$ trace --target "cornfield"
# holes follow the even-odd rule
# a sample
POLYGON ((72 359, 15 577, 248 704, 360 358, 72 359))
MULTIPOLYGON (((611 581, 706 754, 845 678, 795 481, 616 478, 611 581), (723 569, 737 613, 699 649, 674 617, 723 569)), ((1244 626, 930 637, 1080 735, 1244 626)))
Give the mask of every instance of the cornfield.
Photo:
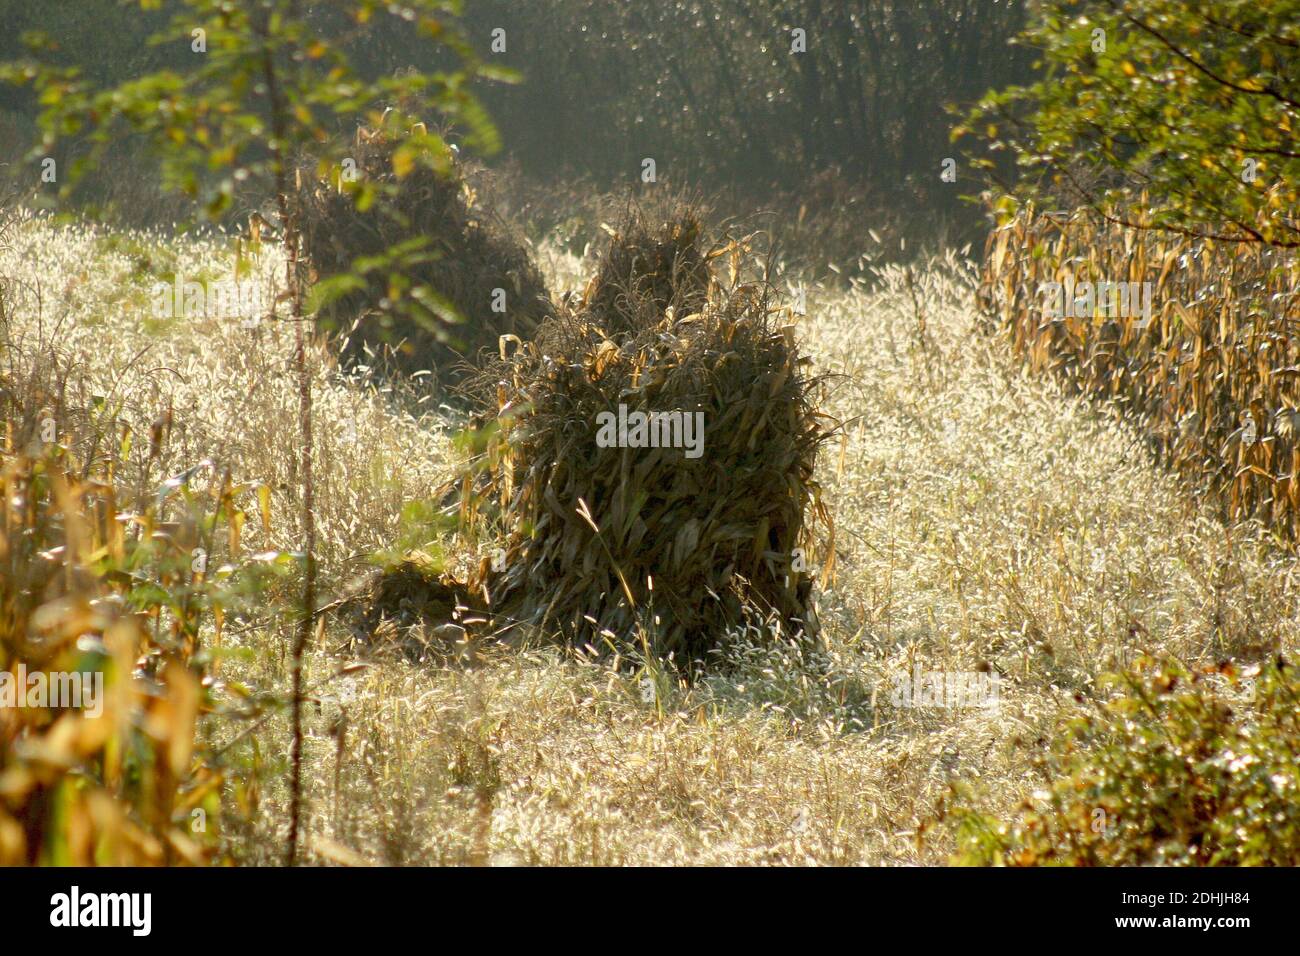
MULTIPOLYGON (((232 783, 202 727, 205 718, 252 716, 275 697, 241 687, 228 699, 219 671, 228 620, 244 614, 249 594, 262 594, 293 560, 281 552, 248 553, 249 514, 263 534, 271 529, 271 485, 259 480, 239 481, 219 452, 200 459, 174 399, 132 390, 122 373, 110 388, 76 355, 75 334, 62 317, 46 318, 40 283, 15 278, 12 258, 0 279, 0 519, 0 865, 209 865, 221 859, 222 822, 240 819, 221 798, 227 791, 248 811, 257 787, 232 783)), ((0 253, 13 256, 12 237, 34 226, 30 214, 14 206, 0 225, 0 253)))
MULTIPOLYGON (((6 427, 0 457, 0 670, 21 695, 32 686, 23 675, 66 675, 87 686, 98 683, 97 713, 71 708, 53 697, 53 676, 49 699, 0 708, 0 864, 106 865, 205 864, 213 860, 222 776, 196 745, 196 724, 207 697, 201 685, 212 657, 199 654, 200 620, 216 612, 219 638, 221 608, 208 600, 205 561, 196 562, 194 552, 212 550, 212 537, 234 512, 229 478, 210 490, 217 509, 204 510, 177 481, 155 499, 136 495, 117 475, 131 446, 130 429, 115 429, 118 439, 85 458, 62 429, 44 442, 38 425, 56 421, 54 409, 25 411, 5 378, 6 427), (193 504, 165 522, 172 492, 193 504)), ((158 428, 149 460, 156 463, 163 428, 158 428)))
POLYGON ((1008 334, 1014 352, 1036 370, 1051 369, 1073 389, 1111 401, 1142 423, 1154 454, 1195 481, 1199 491, 1213 495, 1231 519, 1257 518, 1291 541, 1300 529, 1300 394, 1300 344, 1291 333, 1300 317, 1300 263, 1292 250, 1162 234, 1155 231, 1110 225, 1084 210, 1064 216, 1044 213, 1028 204, 1003 221, 987 240, 980 289, 981 308, 1008 334), (1041 293, 1048 283, 1151 283, 1152 321, 1107 314, 1098 302, 1083 314, 1045 314, 1041 293))

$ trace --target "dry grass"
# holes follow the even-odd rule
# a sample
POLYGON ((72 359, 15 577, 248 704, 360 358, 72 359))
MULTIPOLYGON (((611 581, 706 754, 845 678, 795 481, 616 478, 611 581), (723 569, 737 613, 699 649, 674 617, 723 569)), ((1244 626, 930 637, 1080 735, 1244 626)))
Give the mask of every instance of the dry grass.
MULTIPOLYGON (((620 671, 550 651, 481 651, 468 667, 442 668, 377 658, 341 677, 347 635, 331 623, 307 660, 315 702, 305 754, 310 791, 309 843, 322 863, 936 863, 951 849, 947 834, 915 836, 952 780, 981 781, 995 809, 1040 783, 1031 761, 1104 670, 1139 647, 1169 651, 1194 661, 1298 647, 1292 559, 1270 551, 1265 530, 1248 522, 1225 526, 1175 478, 1150 464, 1141 435, 1047 380, 1032 377, 974 329, 972 268, 949 258, 914 272, 891 266, 873 290, 810 288, 804 342, 819 372, 845 376, 824 400, 835 417, 854 422, 842 446, 827 448, 818 467, 837 530, 836 581, 821 595, 822 646, 787 644, 740 632, 729 643, 730 666, 687 688, 656 667, 620 671), (905 709, 891 703, 892 680, 917 664, 928 670, 970 671, 987 664, 1004 675, 998 711, 905 709)), ((244 548, 294 547, 295 447, 290 331, 216 321, 157 323, 147 317, 148 270, 165 257, 180 271, 228 272, 225 244, 104 237, 29 221, 0 258, 0 273, 39 278, 45 318, 66 315, 58 346, 77 361, 91 394, 115 388, 145 433, 160 404, 170 402, 193 457, 221 457, 245 478, 269 481, 277 520, 269 536, 249 521, 244 548)), ((436 553, 438 526, 416 508, 455 467, 448 420, 431 413, 419 420, 336 371, 322 352, 316 370, 321 560, 325 583, 341 592, 375 551, 401 546, 436 553)), ((278 861, 285 832, 287 717, 273 715, 257 726, 207 717, 202 733, 228 747, 226 847, 244 862, 278 861)), ((217 696, 287 687, 291 623, 271 590, 259 611, 228 620, 217 696)), ((543 256, 557 289, 576 286, 581 266, 553 249, 543 256)), ((26 291, 17 304, 20 333, 35 335, 35 299, 26 291)), ((275 274, 268 245, 263 276, 275 274)))

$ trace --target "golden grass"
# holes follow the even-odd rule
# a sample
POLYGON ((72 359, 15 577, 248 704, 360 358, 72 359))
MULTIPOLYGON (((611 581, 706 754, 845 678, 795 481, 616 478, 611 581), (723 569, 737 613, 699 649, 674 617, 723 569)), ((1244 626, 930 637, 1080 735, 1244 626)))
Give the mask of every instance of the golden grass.
MULTIPOLYGON (((1025 370, 976 329, 974 267, 951 258, 913 269, 882 268, 876 288, 810 288, 803 338, 817 372, 845 376, 824 398, 827 411, 855 425, 823 454, 818 473, 836 522, 836 578, 819 598, 823 645, 811 648, 738 632, 730 642, 731 665, 685 688, 656 667, 621 672, 554 651, 483 651, 472 668, 452 669, 346 657, 342 626, 330 622, 308 656, 307 831, 315 860, 326 863, 856 863, 943 863, 952 845, 942 830, 916 839, 952 780, 980 782, 994 811, 1043 783, 1032 761, 1101 673, 1141 646, 1197 661, 1297 649, 1294 562, 1272 550, 1265 529, 1248 521, 1225 525, 1176 478, 1149 463, 1142 434, 1025 370), (998 711, 907 709, 891 703, 892 680, 918 664, 931 671, 996 667, 1005 677, 998 711)), ((77 360, 89 395, 115 388, 144 434, 161 404, 170 403, 191 455, 230 462, 237 480, 265 479, 274 490, 271 534, 248 521, 243 548, 295 548, 295 428, 291 330, 205 321, 151 328, 133 259, 87 229, 60 229, 32 220, 0 256, 0 273, 40 280, 45 316, 67 315, 60 347, 77 360)), ((326 587, 340 594, 374 552, 394 544, 450 549, 453 563, 475 562, 401 509, 425 499, 456 467, 449 420, 433 409, 420 418, 337 371, 319 351, 313 379, 317 399, 320 557, 326 587)), ((243 862, 278 862, 287 825, 288 718, 275 710, 260 724, 206 716, 200 732, 227 764, 223 848, 243 862)), ((227 621, 216 698, 288 688, 289 590, 283 587, 227 621)), ((229 271, 224 243, 165 243, 181 270, 229 271)), ((544 251, 555 289, 578 285, 582 269, 571 256, 544 251)), ((18 331, 30 335, 37 315, 29 292, 17 304, 18 331)), ((267 245, 261 274, 272 281, 275 251, 267 245)))

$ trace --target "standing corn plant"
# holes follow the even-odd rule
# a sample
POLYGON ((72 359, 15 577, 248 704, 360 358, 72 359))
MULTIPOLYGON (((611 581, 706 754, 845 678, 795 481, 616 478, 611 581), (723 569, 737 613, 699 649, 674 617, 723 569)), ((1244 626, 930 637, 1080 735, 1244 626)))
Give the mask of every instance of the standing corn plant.
MULTIPOLYGON (((393 173, 400 180, 421 164, 442 172, 450 165, 450 146, 420 120, 438 116, 462 129, 465 145, 488 153, 497 147, 496 133, 468 86, 476 78, 507 80, 512 76, 481 64, 449 22, 462 11, 460 0, 408 0, 401 4, 364 0, 340 0, 306 5, 293 0, 138 0, 139 10, 172 12, 170 27, 150 40, 155 44, 182 44, 194 54, 192 71, 161 70, 108 88, 95 88, 77 67, 51 67, 38 54, 54 45, 40 36, 29 37, 37 58, 4 66, 0 78, 35 86, 40 96, 43 139, 30 158, 39 162, 64 141, 81 153, 72 163, 64 194, 103 156, 107 146, 124 135, 142 138, 159 160, 164 185, 196 201, 196 218, 219 221, 239 205, 253 207, 249 238, 258 242, 263 223, 274 214, 284 252, 284 284, 269 317, 294 324, 298 383, 304 577, 301 614, 292 649, 292 796, 287 861, 297 863, 301 820, 303 658, 315 615, 316 593, 312 407, 304 268, 300 258, 300 181, 303 173, 332 181, 362 209, 386 202, 395 187, 345 175, 357 165, 349 154, 358 125, 383 126, 394 141, 393 173), (427 42, 429 61, 447 67, 435 72, 405 71, 389 78, 364 77, 348 56, 377 17, 394 17, 427 42)), ((409 245, 364 263, 366 275, 386 270, 395 306, 425 325, 454 320, 454 313, 435 290, 407 281, 400 271, 413 252, 409 245)), ((356 287, 362 267, 354 262, 354 273, 325 277, 313 305, 356 287)))

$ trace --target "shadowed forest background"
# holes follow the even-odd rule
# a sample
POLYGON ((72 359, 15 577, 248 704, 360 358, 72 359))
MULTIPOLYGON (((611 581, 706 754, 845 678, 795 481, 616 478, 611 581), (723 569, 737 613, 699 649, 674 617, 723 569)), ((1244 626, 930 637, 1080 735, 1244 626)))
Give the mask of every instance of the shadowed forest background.
MULTIPOLYGON (((596 196, 620 193, 637 181, 643 157, 655 158, 661 183, 682 190, 700 189, 727 215, 769 210, 847 258, 857 256, 850 236, 863 234, 864 225, 919 240, 945 236, 960 243, 973 237, 982 211, 958 198, 963 189, 939 181, 939 161, 952 154, 950 104, 970 107, 985 91, 1028 80, 1031 52, 1008 44, 1025 23, 1023 4, 985 0, 872 3, 730 0, 706 3, 632 4, 574 0, 529 4, 488 0, 468 4, 459 20, 466 35, 489 63, 519 70, 519 85, 484 84, 478 92, 506 147, 491 162, 518 180, 517 213, 530 228, 574 231, 582 216, 595 217, 596 196), (790 29, 806 30, 807 52, 791 56, 790 29), (817 210, 834 208, 839 222, 812 225, 817 210), (504 31, 504 51, 491 50, 496 30, 504 31)), ((0 58, 18 57, 24 32, 40 29, 59 41, 53 60, 78 65, 106 84, 167 67, 184 68, 193 54, 183 47, 152 48, 142 41, 167 21, 110 0, 50 6, 31 0, 9 0, 0 58)), ((109 166, 89 175, 84 198, 104 203, 126 221, 141 225, 171 219, 151 187, 157 178, 131 174, 140 166, 130 143, 122 143, 109 166)), ((348 53, 359 70, 372 77, 410 68, 430 71, 443 67, 396 17, 377 18, 348 53)), ((17 136, 5 136, 6 149, 30 139, 37 104, 20 89, 0 88, 0 107, 17 136)))

